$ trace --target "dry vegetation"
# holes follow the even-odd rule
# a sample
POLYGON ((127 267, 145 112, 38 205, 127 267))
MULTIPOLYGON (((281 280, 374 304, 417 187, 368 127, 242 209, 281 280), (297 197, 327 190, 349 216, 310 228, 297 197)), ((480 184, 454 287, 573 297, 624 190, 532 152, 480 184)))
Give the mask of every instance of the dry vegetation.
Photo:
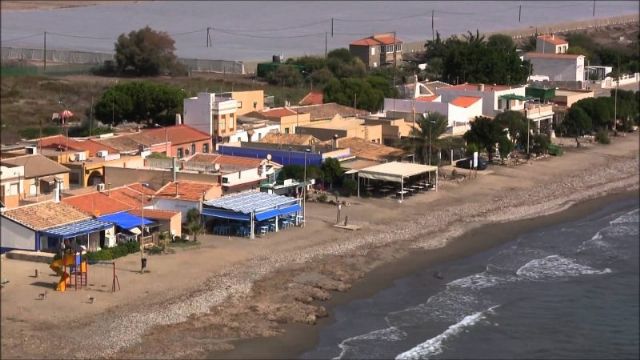
MULTIPOLYGON (((44 127, 55 125, 51 121, 52 113, 62 111, 62 105, 57 104, 61 100, 76 116, 76 121, 83 121, 88 119, 92 96, 96 102, 105 90, 117 81, 135 81, 143 79, 129 78, 114 78, 89 75, 71 75, 67 76, 16 76, 2 77, 0 84, 2 134, 0 139, 3 144, 10 144, 20 140, 20 131, 29 128, 38 128, 41 120, 44 127)), ((220 92, 240 90, 263 89, 267 95, 275 95, 276 105, 281 104, 286 100, 290 100, 292 104, 300 100, 308 90, 307 88, 284 88, 265 84, 244 76, 205 75, 199 75, 190 77, 161 77, 144 79, 150 81, 173 85, 182 89, 189 95, 194 95, 199 91, 220 92)))

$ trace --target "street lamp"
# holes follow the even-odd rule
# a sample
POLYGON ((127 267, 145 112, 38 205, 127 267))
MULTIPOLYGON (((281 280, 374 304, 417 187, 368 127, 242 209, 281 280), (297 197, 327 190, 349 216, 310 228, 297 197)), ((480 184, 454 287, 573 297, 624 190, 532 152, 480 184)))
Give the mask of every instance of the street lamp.
POLYGON ((306 150, 305 148, 304 159, 304 178, 303 199, 303 220, 302 227, 305 227, 306 219, 306 198, 307 178, 307 155, 310 151, 311 150, 307 148, 306 150))
MULTIPOLYGON (((141 193, 141 229, 139 247, 140 245, 141 263, 141 268, 140 273, 143 274, 146 266, 146 260, 144 257, 143 236, 144 238, 144 201, 145 195, 143 190, 141 193)), ((144 187, 149 187, 149 183, 142 183, 140 184, 144 187)))
POLYGON ((435 124, 435 121, 433 120, 427 120, 428 118, 429 113, 423 113, 423 115, 424 119, 428 121, 429 125, 428 124, 429 130, 429 148, 428 161, 428 165, 431 165, 432 141, 431 137, 432 129, 432 125, 430 124, 435 124))

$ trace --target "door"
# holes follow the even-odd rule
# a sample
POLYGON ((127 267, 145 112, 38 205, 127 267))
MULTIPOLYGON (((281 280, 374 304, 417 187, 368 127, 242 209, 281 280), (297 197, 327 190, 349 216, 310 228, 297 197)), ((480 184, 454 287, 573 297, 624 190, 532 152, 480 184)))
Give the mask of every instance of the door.
POLYGON ((37 194, 37 188, 36 184, 31 184, 29 188, 29 195, 32 196, 38 195, 37 194))

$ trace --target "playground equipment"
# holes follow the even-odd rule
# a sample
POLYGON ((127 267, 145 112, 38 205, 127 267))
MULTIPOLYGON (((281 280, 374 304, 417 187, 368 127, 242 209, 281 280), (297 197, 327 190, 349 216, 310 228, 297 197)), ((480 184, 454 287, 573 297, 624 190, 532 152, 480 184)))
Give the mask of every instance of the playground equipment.
POLYGON ((82 260, 80 253, 75 254, 64 254, 62 259, 55 260, 50 264, 50 268, 59 276, 61 277, 57 285, 55 290, 63 292, 70 286, 75 287, 75 291, 87 285, 88 264, 86 260, 82 260))

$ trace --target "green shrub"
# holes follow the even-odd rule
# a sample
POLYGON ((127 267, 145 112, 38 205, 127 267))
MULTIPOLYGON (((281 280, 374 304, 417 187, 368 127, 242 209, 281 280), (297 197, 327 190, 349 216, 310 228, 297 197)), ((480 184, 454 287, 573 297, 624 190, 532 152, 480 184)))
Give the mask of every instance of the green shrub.
POLYGON ((318 199, 319 202, 323 202, 323 203, 327 201, 327 195, 324 193, 323 193, 319 195, 317 199, 318 199))
POLYGON ((138 241, 130 241, 132 242, 128 242, 124 245, 127 247, 128 251, 128 253, 136 253, 140 250, 139 249, 140 246, 138 241))
POLYGON ((610 141, 608 131, 604 130, 601 130, 597 132, 595 136, 595 140, 599 143, 604 144, 610 144, 610 141))
POLYGON ((147 253, 153 255, 159 254, 163 252, 164 250, 164 245, 158 246, 159 245, 155 245, 153 246, 147 250, 147 253))
POLYGON ((357 182, 354 180, 350 178, 346 178, 343 180, 342 187, 342 192, 344 196, 350 196, 354 194, 357 190, 357 182))

